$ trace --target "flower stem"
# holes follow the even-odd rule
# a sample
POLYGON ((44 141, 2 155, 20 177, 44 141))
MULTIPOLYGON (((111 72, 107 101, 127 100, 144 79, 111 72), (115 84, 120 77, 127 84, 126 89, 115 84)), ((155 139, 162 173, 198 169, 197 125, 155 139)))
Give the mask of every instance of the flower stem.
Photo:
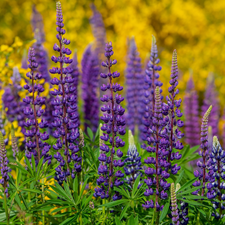
POLYGON ((7 200, 6 193, 4 193, 4 203, 5 207, 6 219, 7 225, 9 225, 9 217, 7 204, 7 200))

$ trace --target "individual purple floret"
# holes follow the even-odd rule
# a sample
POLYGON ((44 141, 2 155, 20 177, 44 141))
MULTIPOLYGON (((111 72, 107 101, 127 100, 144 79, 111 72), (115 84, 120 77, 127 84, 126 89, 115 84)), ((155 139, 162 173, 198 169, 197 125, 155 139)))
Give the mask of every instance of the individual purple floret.
MULTIPOLYGON (((170 94, 170 95, 166 97, 167 102, 167 106, 164 107, 164 113, 169 115, 169 120, 167 126, 167 130, 169 137, 169 148, 168 163, 171 163, 171 161, 181 158, 181 154, 172 152, 174 150, 172 149, 181 150, 183 149, 183 144, 179 141, 184 135, 179 129, 184 126, 183 125, 183 121, 180 119, 183 115, 179 109, 181 104, 182 99, 176 100, 176 96, 179 92, 179 89, 177 89, 178 81, 178 74, 177 55, 176 50, 174 50, 172 59, 171 74, 170 86, 168 90, 170 94)), ((172 168, 171 169, 173 174, 175 174, 179 171, 172 168)))
POLYGON ((194 84, 192 76, 188 81, 187 86, 184 101, 184 105, 185 125, 185 139, 186 143, 190 145, 190 147, 193 147, 199 144, 200 135, 199 116, 199 107, 198 96, 196 91, 194 88, 194 84))
MULTIPOLYGON (((124 169, 126 176, 126 180, 128 184, 132 187, 134 182, 139 175, 143 176, 141 175, 143 174, 139 171, 142 169, 141 164, 141 157, 138 152, 134 142, 134 138, 132 134, 131 130, 129 130, 129 137, 128 135, 129 141, 129 146, 127 154, 127 158, 124 160, 125 164, 124 169)), ((117 156, 119 152, 119 156, 122 156, 122 152, 118 150, 117 154, 117 156)))
MULTIPOLYGON (((156 71, 161 71, 162 67, 158 65, 160 61, 158 57, 158 53, 155 36, 152 37, 152 41, 151 54, 150 59, 147 65, 145 83, 145 87, 144 85, 145 92, 143 95, 143 102, 145 106, 143 107, 144 109, 142 121, 143 126, 141 128, 141 137, 143 141, 147 141, 147 138, 149 138, 148 128, 152 126, 152 118, 154 113, 155 101, 155 89, 158 85, 160 88, 163 84, 158 80, 160 74, 156 71)), ((142 145, 143 149, 146 146, 142 145)), ((161 94, 162 90, 160 90, 161 94)))
POLYGON ((94 4, 91 4, 91 8, 93 13, 93 15, 90 20, 91 26, 92 24, 92 29, 96 42, 96 47, 95 45, 96 53, 101 55, 105 52, 103 50, 105 46, 106 40, 106 35, 105 26, 103 21, 102 16, 97 10, 94 4))
POLYGON ((32 29, 34 33, 38 29, 40 33, 40 41, 42 44, 45 40, 44 26, 43 21, 42 15, 38 12, 35 6, 36 5, 33 5, 32 10, 32 15, 31 19, 32 29))
MULTIPOLYGON (((114 60, 110 59, 113 54, 112 47, 112 43, 110 42, 106 44, 105 53, 106 61, 102 62, 102 66, 106 67, 108 70, 107 74, 101 72, 101 78, 106 78, 110 81, 107 85, 103 84, 101 87, 102 91, 110 90, 110 95, 103 95, 100 100, 106 104, 101 107, 102 114, 101 119, 104 123, 101 127, 102 134, 100 134, 100 138, 102 141, 100 148, 101 152, 99 157, 100 163, 98 170, 100 176, 97 181, 97 183, 100 187, 95 189, 95 197, 101 196, 101 198, 106 198, 111 194, 110 189, 114 186, 118 187, 124 183, 123 179, 124 175, 120 168, 124 166, 124 162, 120 159, 123 155, 119 148, 124 146, 125 142, 121 139, 119 135, 124 135, 126 131, 124 127, 125 125, 125 119, 122 117, 125 111, 120 104, 123 100, 125 99, 116 92, 123 90, 123 87, 116 83, 113 83, 113 79, 118 77, 121 75, 117 72, 112 72, 110 68, 118 62, 114 58, 114 60), (110 142, 111 148, 105 143, 110 142), (115 170, 116 167, 119 167, 116 172, 115 170), (117 157, 113 156, 116 152, 117 157), (113 94, 114 91, 117 94, 113 94)), ((112 198, 114 201, 123 197, 116 191, 112 198)))
POLYGON ((56 29, 58 33, 56 36, 60 44, 54 44, 53 49, 60 54, 57 56, 52 56, 51 60, 56 63, 59 63, 59 67, 53 67, 49 71, 50 73, 55 75, 59 74, 59 80, 56 76, 51 80, 51 84, 54 85, 54 90, 50 92, 53 97, 52 102, 54 109, 52 113, 54 120, 52 124, 53 130, 53 137, 57 139, 56 144, 52 146, 57 152, 53 157, 60 163, 56 170, 55 179, 61 184, 71 175, 72 178, 75 178, 75 174, 81 172, 81 164, 82 158, 79 152, 79 135, 78 122, 77 103, 76 88, 77 88, 74 84, 76 78, 74 78, 73 70, 70 65, 73 60, 68 57, 71 53, 71 49, 64 47, 70 44, 69 40, 62 37, 65 33, 62 14, 61 3, 57 1, 56 5, 57 11, 56 23, 57 27, 56 29), (61 149, 65 150, 63 154, 59 153, 61 149), (70 168, 70 162, 73 166, 73 170, 72 168, 72 172, 70 168), (70 66, 66 66, 67 63, 70 66))
POLYGON ((9 197, 8 190, 9 172, 10 174, 11 170, 8 166, 9 162, 6 153, 5 145, 3 135, 0 131, 0 169, 1 173, 0 174, 1 175, 0 184, 2 184, 4 191, 4 192, 6 195, 6 197, 9 197))
POLYGON ((22 123, 26 129, 23 129, 22 131, 26 138, 26 156, 30 161, 33 154, 37 164, 43 156, 44 158, 44 162, 48 161, 49 165, 51 162, 51 157, 48 153, 51 147, 51 146, 43 141, 48 140, 49 136, 46 132, 41 133, 41 128, 47 128, 47 121, 42 118, 44 111, 42 108, 45 103, 45 98, 40 96, 44 90, 43 86, 38 83, 38 80, 42 79, 42 75, 36 72, 38 67, 38 63, 36 61, 34 49, 30 48, 29 50, 28 59, 30 71, 26 75, 31 81, 27 80, 27 84, 23 88, 30 93, 23 99, 25 105, 24 109, 24 115, 27 119, 22 123), (38 120, 41 119, 41 121, 38 120))
POLYGON ((214 136, 213 139, 213 145, 212 150, 209 156, 209 160, 207 162, 207 168, 209 171, 208 176, 209 174, 209 182, 207 185, 208 193, 207 191, 207 196, 208 198, 213 200, 217 198, 220 202, 212 201, 214 209, 217 211, 211 214, 213 215, 216 219, 218 219, 222 218, 224 214, 223 211, 225 208, 224 204, 225 202, 225 195, 222 191, 225 187, 225 181, 224 183, 225 177, 224 171, 225 165, 225 152, 222 148, 216 136, 214 136))
POLYGON ((211 76, 210 75, 209 79, 205 94, 202 107, 201 109, 202 111, 202 116, 203 116, 205 111, 209 108, 210 105, 213 105, 213 107, 209 117, 209 126, 213 127, 212 128, 212 132, 213 136, 218 135, 219 114, 219 109, 218 96, 215 89, 214 84, 213 77, 211 76))
POLYGON ((140 114, 140 108, 143 108, 143 100, 142 102, 143 93, 144 77, 142 73, 141 63, 141 59, 137 50, 136 44, 134 39, 131 39, 127 65, 126 71, 127 95, 127 124, 129 128, 132 132, 134 135, 135 127, 138 128, 141 124, 142 118, 142 114, 140 114))
POLYGON ((91 46, 88 46, 88 47, 85 52, 82 61, 82 96, 84 103, 84 109, 85 129, 86 133, 87 131, 87 127, 89 127, 95 132, 97 131, 99 122, 99 100, 97 96, 98 80, 99 72, 99 65, 98 58, 96 52, 91 50, 91 46))
POLYGON ((33 45, 33 47, 35 51, 35 55, 38 65, 39 63, 38 71, 41 75, 42 73, 42 78, 47 82, 51 81, 50 80, 50 76, 48 70, 48 57, 47 53, 42 44, 41 35, 41 34, 40 30, 36 29, 35 32, 35 37, 36 41, 33 45))
MULTIPOLYGON (((151 157, 149 157, 143 161, 149 166, 145 170, 146 177, 148 177, 144 181, 148 187, 146 190, 145 195, 147 196, 155 194, 155 203, 154 205, 157 211, 162 210, 163 204, 160 208, 160 202, 159 204, 160 199, 163 200, 168 197, 167 191, 170 187, 170 184, 165 180, 169 178, 170 174, 167 172, 170 167, 170 163, 167 162, 167 157, 169 153, 168 148, 169 143, 168 139, 168 135, 167 131, 165 127, 167 124, 169 119, 168 116, 163 117, 162 110, 162 105, 159 86, 157 86, 155 90, 155 100, 154 115, 152 121, 152 126, 148 130, 149 134, 152 134, 147 138, 148 146, 146 147, 146 151, 149 152, 151 157), (153 192, 153 188, 155 189, 153 192)), ((179 168, 176 164, 173 169, 175 170, 179 170, 179 168)))
POLYGON ((23 114, 23 109, 25 104, 20 102, 21 100, 19 93, 19 90, 20 92, 22 88, 20 85, 21 77, 19 71, 17 67, 14 67, 13 70, 13 75, 11 78, 12 82, 13 82, 12 86, 10 86, 6 87, 5 91, 2 97, 2 98, 8 121, 12 122, 14 121, 18 121, 19 125, 20 127, 21 125, 22 127, 25 116, 23 114))
MULTIPOLYGON (((205 185, 209 178, 209 177, 206 170, 206 163, 208 159, 209 155, 208 144, 208 122, 210 113, 212 109, 212 106, 210 106, 203 116, 201 128, 201 145, 202 151, 199 151, 199 155, 202 157, 202 161, 199 160, 197 163, 197 167, 198 166, 200 170, 198 171, 197 169, 194 173, 194 176, 199 178, 198 179, 198 180, 193 183, 193 186, 197 187, 201 185, 203 185, 202 191, 201 195, 203 196, 205 192, 205 185)), ((197 195, 199 192, 199 190, 196 191, 191 194, 197 195)))

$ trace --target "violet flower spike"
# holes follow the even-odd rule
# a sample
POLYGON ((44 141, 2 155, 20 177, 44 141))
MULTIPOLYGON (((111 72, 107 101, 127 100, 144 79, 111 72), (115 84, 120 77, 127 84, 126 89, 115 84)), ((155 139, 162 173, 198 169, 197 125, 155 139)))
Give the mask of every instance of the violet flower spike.
POLYGON ((76 92, 77 94, 76 80, 77 78, 73 68, 71 68, 71 64, 73 60, 68 57, 71 53, 71 49, 64 47, 70 44, 70 40, 64 38, 63 36, 66 32, 64 28, 62 11, 60 2, 56 2, 56 9, 57 13, 56 22, 57 27, 56 29, 58 33, 56 36, 59 42, 59 45, 54 43, 53 50, 59 53, 59 56, 52 56, 51 60, 56 63, 59 63, 60 67, 54 67, 48 71, 53 74, 59 74, 59 80, 56 76, 51 80, 51 84, 54 85, 54 89, 50 92, 53 97, 51 104, 53 105, 54 109, 52 113, 54 120, 52 123, 53 130, 53 135, 57 140, 56 144, 52 146, 57 152, 53 157, 60 163, 56 170, 55 179, 61 184, 68 179, 66 178, 71 175, 72 179, 74 179, 76 173, 80 173, 82 169, 81 170, 82 158, 80 153, 79 144, 78 116, 77 109, 77 99, 76 92), (73 163, 73 170, 70 169, 70 163, 73 163), (64 148, 64 152, 62 155, 59 151, 64 148))
POLYGON ((139 56, 134 38, 133 37, 130 41, 130 46, 127 65, 126 72, 127 94, 127 113, 128 111, 127 120, 128 126, 129 128, 132 132, 134 134, 136 128, 140 125, 142 121, 142 117, 139 111, 139 110, 142 106, 142 102, 144 77, 142 73, 141 63, 141 59, 139 56))
POLYGON ((6 155, 6 150, 3 135, 0 131, 0 167, 1 175, 0 184, 2 184, 4 191, 4 192, 6 195, 6 197, 9 197, 8 190, 8 189, 9 183, 8 185, 9 178, 9 174, 11 171, 11 170, 8 166, 9 163, 8 159, 6 155))
MULTIPOLYGON (((101 111, 103 112, 103 116, 101 116, 101 120, 105 122, 100 128, 103 132, 99 138, 105 142, 109 141, 111 148, 107 145, 100 142, 101 146, 100 147, 101 153, 99 157, 100 163, 98 170, 100 176, 97 181, 98 185, 102 185, 95 189, 95 197, 101 196, 102 199, 109 197, 112 193, 113 186, 119 187, 124 183, 123 179, 124 175, 120 170, 114 171, 116 167, 123 167, 124 163, 121 159, 117 160, 114 160, 114 155, 116 151, 117 157, 122 158, 121 150, 115 148, 123 147, 126 143, 116 134, 124 135, 126 131, 124 130, 125 122, 123 115, 125 111, 119 104, 125 99, 116 93, 114 96, 113 92, 118 92, 124 89, 118 84, 113 83, 113 79, 118 77, 121 75, 117 72, 112 72, 111 67, 118 62, 110 58, 113 54, 112 47, 112 43, 110 42, 106 44, 105 53, 106 61, 102 62, 102 66, 108 68, 108 74, 101 73, 101 78, 108 78, 109 82, 106 86, 104 83, 101 87, 102 91, 110 90, 110 95, 104 95, 101 97, 101 101, 107 103, 101 107, 101 111)), ((112 198, 114 201, 122 198, 122 196, 116 191, 112 198)))
POLYGON ((200 135, 199 116, 199 105, 198 96, 194 86, 193 78, 191 77, 188 82, 184 99, 184 105, 185 125, 185 142, 191 146, 189 147, 193 147, 199 144, 200 135))
POLYGON ((85 128, 85 132, 87 132, 87 127, 89 127, 95 132, 96 132, 98 128, 99 118, 99 101, 97 95, 98 82, 99 82, 98 78, 100 70, 99 69, 99 65, 98 58, 96 52, 91 50, 91 45, 90 47, 89 45, 84 54, 82 61, 82 96, 84 103, 84 110, 85 128))
POLYGON ((38 64, 36 61, 34 49, 30 47, 28 57, 30 71, 25 75, 31 80, 30 84, 28 79, 26 82, 28 83, 23 87, 31 94, 22 99, 25 105, 24 110, 24 115, 27 119, 23 122, 24 128, 22 131, 26 138, 26 156, 30 161, 33 154, 37 164, 43 156, 44 158, 44 162, 48 161, 50 165, 52 156, 48 154, 51 146, 44 141, 48 139, 49 135, 45 132, 41 134, 40 128, 47 128, 47 123, 42 117, 44 112, 42 107, 45 103, 45 98, 40 96, 44 89, 38 82, 42 77, 41 74, 37 73, 38 64), (37 118, 42 118, 39 123, 37 118))
MULTIPOLYGON (((179 91, 177 88, 178 84, 178 74, 177 55, 176 50, 174 50, 173 53, 172 61, 171 74, 170 86, 168 90, 170 94, 166 99, 167 99, 167 106, 164 107, 164 113, 166 116, 168 110, 169 117, 168 126, 169 141, 170 141, 169 149, 168 162, 169 163, 175 159, 176 159, 175 154, 176 153, 172 153, 173 148, 180 150, 184 149, 183 148, 183 144, 179 141, 184 135, 179 129, 183 126, 183 121, 180 120, 182 119, 178 119, 183 115, 179 109, 182 100, 181 99, 177 100, 175 98, 179 91), (174 130, 175 125, 177 127, 175 131, 174 130)), ((175 171, 177 172, 172 174, 175 174, 179 171, 175 171)))

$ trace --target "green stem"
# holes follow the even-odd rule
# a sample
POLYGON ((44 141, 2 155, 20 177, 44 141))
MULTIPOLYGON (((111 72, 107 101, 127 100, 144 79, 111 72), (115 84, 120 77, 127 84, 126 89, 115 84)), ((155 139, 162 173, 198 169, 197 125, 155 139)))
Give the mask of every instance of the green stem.
MULTIPOLYGON (((45 202, 44 197, 45 199, 44 190, 44 179, 42 179, 42 202, 43 204, 45 202)), ((43 209, 42 214, 42 224, 45 225, 45 212, 43 209)))
POLYGON ((198 212, 197 217, 196 225, 199 225, 200 224, 199 219, 200 221, 200 212, 199 214, 198 212))
POLYGON ((9 225, 9 217, 7 203, 7 198, 5 192, 4 194, 4 203, 5 207, 6 219, 7 225, 9 225))
POLYGON ((156 210, 156 208, 154 208, 154 210, 152 220, 151 225, 154 225, 155 216, 156 210))

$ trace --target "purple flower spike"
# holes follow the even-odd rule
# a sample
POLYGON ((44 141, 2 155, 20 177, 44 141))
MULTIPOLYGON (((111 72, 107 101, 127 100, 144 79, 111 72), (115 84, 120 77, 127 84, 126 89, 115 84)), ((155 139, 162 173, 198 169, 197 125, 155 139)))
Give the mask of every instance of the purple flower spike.
POLYGON ((191 147, 195 146, 199 144, 200 135, 199 120, 199 107, 198 96, 196 91, 194 88, 193 78, 191 77, 188 82, 185 96, 184 100, 184 104, 185 124, 185 140, 190 146, 191 147))
POLYGON ((51 80, 51 84, 54 85, 54 90, 50 92, 53 97, 51 104, 53 105, 54 109, 52 113, 54 120, 52 123, 53 130, 53 135, 57 140, 56 144, 52 147, 58 152, 53 157, 60 163, 56 170, 55 178, 61 185, 70 175, 73 179, 77 173, 81 172, 81 167, 82 157, 80 156, 79 141, 79 131, 78 127, 79 125, 77 107, 77 73, 74 69, 73 65, 71 66, 73 60, 69 58, 70 53, 71 55, 71 50, 65 46, 70 44, 69 40, 64 38, 63 36, 66 32, 64 28, 62 11, 60 2, 57 2, 56 5, 57 10, 56 23, 57 27, 56 29, 58 33, 56 36, 59 42, 55 44, 53 48, 60 56, 52 56, 52 61, 59 64, 59 67, 54 67, 48 71, 53 74, 59 74, 59 77, 55 77, 51 80), (70 165, 74 167, 71 171, 70 165))
POLYGON ((86 133, 87 131, 87 127, 89 127, 95 132, 97 131, 99 122, 99 101, 97 95, 98 82, 99 70, 99 65, 98 58, 96 52, 91 50, 91 46, 88 46, 83 56, 82 63, 82 95, 84 103, 84 109, 85 129, 86 133))
MULTIPOLYGON (((149 134, 148 130, 152 125, 152 119, 154 114, 155 100, 155 88, 157 87, 161 87, 163 84, 157 79, 159 79, 159 75, 158 71, 162 70, 161 66, 158 66, 158 65, 160 61, 158 58, 158 53, 157 49, 156 40, 154 36, 152 38, 152 43, 150 60, 147 64, 146 74, 145 81, 145 87, 144 85, 145 92, 143 93, 142 100, 143 103, 142 108, 143 108, 142 115, 143 115, 142 122, 143 126, 141 128, 141 137, 143 141, 151 140, 150 139, 151 134, 149 134)), ((162 92, 161 88, 160 90, 160 94, 162 92)), ((161 98, 163 98, 162 95, 161 98)))
POLYGON ((210 75, 209 78, 207 88, 205 94, 202 109, 201 107, 202 112, 202 116, 203 116, 205 111, 209 108, 210 105, 213 105, 213 107, 209 117, 209 126, 213 127, 212 128, 212 132, 213 136, 218 135, 219 114, 219 109, 218 96, 215 89, 214 81, 212 75, 210 75))
POLYGON ((7 156, 6 157, 6 152, 4 140, 2 132, 0 132, 0 172, 1 170, 0 176, 1 174, 0 184, 2 184, 4 191, 4 195, 5 193, 7 198, 8 196, 9 198, 8 189, 9 183, 8 185, 9 178, 9 174, 11 171, 11 170, 8 166, 9 162, 7 156))
MULTIPOLYGON (((111 67, 116 64, 116 60, 112 60, 113 50, 112 43, 110 42, 106 44, 105 51, 106 61, 102 62, 102 66, 107 68, 108 72, 100 75, 104 79, 108 79, 109 83, 105 85, 104 83, 101 88, 102 92, 103 91, 109 90, 110 95, 103 95, 101 101, 105 103, 101 108, 103 115, 101 119, 104 123, 100 128, 100 145, 101 155, 99 169, 99 175, 104 176, 105 181, 101 188, 102 192, 109 192, 110 197, 113 195, 113 200, 121 199, 122 196, 115 192, 115 196, 112 192, 114 186, 118 187, 124 183, 123 178, 124 174, 122 173, 120 169, 124 164, 120 158, 122 153, 117 148, 124 147, 125 143, 119 136, 125 134, 125 119, 122 117, 125 111, 120 104, 123 100, 123 98, 115 92, 122 91, 122 87, 118 83, 114 84, 113 80, 121 74, 111 71, 111 67), (108 140, 111 146, 110 151, 108 146, 103 142, 107 142, 108 140), (107 157, 106 161, 102 161, 104 155, 105 160, 105 154, 107 157), (113 155, 117 152, 117 157, 113 155), (117 171, 114 170, 119 167, 117 171)), ((97 191, 94 196, 98 197, 97 191)))
POLYGON ((127 157, 124 162, 126 163, 126 166, 124 166, 124 170, 126 175, 126 180, 130 187, 132 188, 134 182, 139 175, 143 176, 141 175, 143 174, 139 171, 142 169, 141 164, 141 157, 138 152, 136 146, 134 142, 134 138, 132 134, 131 130, 129 130, 129 146, 127 154, 127 157))
POLYGON ((23 127, 22 131, 26 138, 26 156, 30 161, 33 154, 37 164, 43 156, 44 158, 44 162, 48 161, 50 164, 52 156, 48 154, 49 150, 50 150, 51 146, 44 141, 48 139, 49 135, 41 133, 41 128, 47 128, 47 124, 43 118, 44 111, 42 107, 45 103, 45 98, 40 96, 44 89, 41 84, 37 82, 42 78, 41 74, 37 73, 38 68, 38 64, 36 60, 34 48, 29 49, 28 59, 30 71, 26 75, 29 79, 27 79, 27 83, 24 87, 30 94, 22 100, 25 104, 24 111, 24 117, 27 118, 23 123, 24 129, 23 127), (39 123, 39 117, 42 120, 39 123), (41 126, 44 122, 45 126, 41 126))
MULTIPOLYGON (((178 84, 178 74, 177 55, 176 50, 174 50, 172 59, 171 76, 170 85, 171 85, 168 90, 170 94, 166 99, 167 99, 167 106, 164 107, 164 115, 167 115, 167 111, 169 115, 168 127, 167 131, 168 131, 170 145, 169 146, 168 164, 169 163, 175 159, 176 159, 175 155, 172 152, 173 149, 181 150, 183 149, 183 145, 182 144, 179 140, 180 139, 184 136, 182 132, 178 129, 183 126, 183 123, 180 118, 182 115, 181 111, 179 109, 181 101, 181 99, 177 100, 176 99, 176 95, 180 92, 177 88, 178 84), (175 125, 176 126, 177 126, 176 130, 174 130, 175 125)), ((176 174, 178 171, 177 169, 176 174)), ((175 172, 174 170, 173 173, 175 172)))
MULTIPOLYGON (((202 182, 197 185, 198 186, 202 183, 203 186, 201 195, 203 196, 205 192, 206 181, 208 180, 208 174, 207 176, 206 166, 209 155, 208 144, 208 121, 210 113, 212 109, 212 106, 210 106, 203 116, 201 128, 201 145, 202 151, 200 151, 199 155, 202 156, 202 163, 200 160, 197 162, 197 166, 200 168, 199 173, 195 172, 194 175, 199 178, 199 180, 202 182)), ((196 192, 192 194, 198 194, 198 191, 196 191, 196 192)), ((196 186, 196 183, 195 184, 196 186)))
POLYGON ((92 26, 92 30, 95 38, 96 44, 96 53, 102 55, 103 55, 104 51, 104 49, 106 41, 106 35, 105 26, 103 21, 102 16, 99 11, 98 12, 94 4, 92 4, 91 7, 93 14, 93 15, 90 20, 90 22, 92 26))
POLYGON ((173 182, 171 185, 171 206, 172 210, 171 211, 172 217, 172 221, 174 225, 178 225, 180 224, 179 222, 179 218, 178 209, 176 196, 174 184, 173 182))
POLYGON ((126 73, 127 93, 127 113, 128 111, 127 120, 127 124, 129 128, 132 132, 134 135, 135 127, 140 126, 142 118, 142 115, 140 111, 140 108, 144 109, 143 108, 142 106, 143 102, 142 97, 143 99, 143 93, 144 77, 142 73, 141 63, 141 59, 137 50, 136 44, 134 39, 130 39, 130 46, 127 65, 126 73))

